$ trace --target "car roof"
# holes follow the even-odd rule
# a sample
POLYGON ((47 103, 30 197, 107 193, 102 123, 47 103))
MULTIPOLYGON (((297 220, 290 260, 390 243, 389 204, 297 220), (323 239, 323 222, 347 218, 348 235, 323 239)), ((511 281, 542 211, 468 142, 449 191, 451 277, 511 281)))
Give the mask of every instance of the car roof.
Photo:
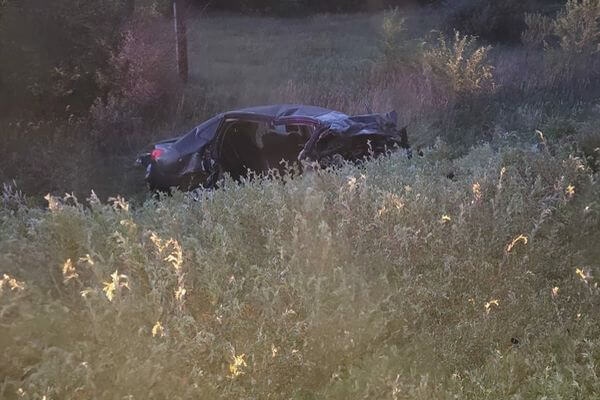
POLYGON ((292 104, 277 104, 244 108, 237 110, 233 110, 225 113, 226 116, 233 114, 243 114, 260 116, 275 119, 290 117, 305 117, 317 119, 322 116, 334 113, 338 114, 340 118, 345 118, 347 115, 337 111, 316 106, 292 104))
MULTIPOLYGON (((244 108, 225 112, 217 115, 197 126, 177 140, 172 146, 181 153, 188 153, 195 152, 210 142, 214 137, 221 121, 225 119, 245 119, 286 124, 303 123, 311 123, 317 125, 326 125, 337 131, 353 134, 373 132, 374 127, 379 125, 382 118, 388 119, 393 114, 370 114, 351 117, 341 112, 317 106, 292 104, 276 104, 244 108)), ((394 114, 393 120, 397 119, 394 114)))

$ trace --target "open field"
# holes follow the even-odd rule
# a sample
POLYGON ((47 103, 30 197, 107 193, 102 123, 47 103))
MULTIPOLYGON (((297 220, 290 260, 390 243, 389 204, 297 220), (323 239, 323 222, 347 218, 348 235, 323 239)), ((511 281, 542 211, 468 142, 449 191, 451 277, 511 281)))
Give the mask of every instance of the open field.
POLYGON ((464 35, 439 37, 440 15, 417 9, 376 14, 322 15, 299 19, 222 15, 193 15, 188 22, 190 46, 190 81, 184 89, 172 88, 177 97, 165 119, 150 115, 125 134, 102 130, 84 117, 66 121, 13 120, 0 123, 6 148, 0 160, 0 183, 17 180, 0 188, 0 399, 392 399, 600 399, 600 157, 598 53, 511 44, 490 47, 464 35), (242 184, 228 181, 219 190, 151 199, 132 163, 137 152, 149 142, 184 131, 217 112, 233 108, 275 102, 315 104, 351 113, 397 110, 418 156, 410 159, 399 153, 332 170, 317 170, 290 179, 258 178, 242 184))

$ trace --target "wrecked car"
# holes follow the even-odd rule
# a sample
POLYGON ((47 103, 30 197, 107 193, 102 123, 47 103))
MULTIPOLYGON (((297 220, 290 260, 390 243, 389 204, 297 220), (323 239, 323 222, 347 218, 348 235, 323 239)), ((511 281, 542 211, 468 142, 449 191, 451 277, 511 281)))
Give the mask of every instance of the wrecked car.
POLYGON ((151 190, 168 191, 172 186, 182 190, 190 190, 198 187, 213 188, 226 173, 237 180, 247 176, 249 171, 260 174, 276 168, 283 172, 286 166, 297 162, 301 167, 302 161, 315 162, 324 167, 340 160, 358 161, 367 156, 375 156, 397 149, 410 149, 406 129, 397 127, 397 113, 373 114, 350 116, 340 112, 315 106, 297 105, 271 105, 241 109, 218 114, 180 136, 155 143, 149 150, 138 157, 137 164, 146 168, 146 180, 151 190))

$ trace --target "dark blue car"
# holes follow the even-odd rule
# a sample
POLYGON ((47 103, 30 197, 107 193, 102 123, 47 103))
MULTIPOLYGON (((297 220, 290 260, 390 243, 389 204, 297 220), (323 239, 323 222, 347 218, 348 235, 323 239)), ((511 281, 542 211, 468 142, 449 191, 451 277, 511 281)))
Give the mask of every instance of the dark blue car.
POLYGON ((236 179, 243 177, 250 171, 261 173, 273 169, 283 169, 283 165, 306 160, 315 161, 324 166, 339 158, 356 161, 370 155, 377 155, 400 148, 410 150, 405 128, 398 129, 396 112, 381 114, 371 114, 352 116, 336 111, 319 107, 302 105, 271 105, 243 109, 218 114, 181 136, 155 143, 150 151, 139 156, 137 162, 146 169, 146 180, 152 190, 168 191, 172 186, 184 190, 190 190, 200 186, 212 189, 225 173, 236 179))

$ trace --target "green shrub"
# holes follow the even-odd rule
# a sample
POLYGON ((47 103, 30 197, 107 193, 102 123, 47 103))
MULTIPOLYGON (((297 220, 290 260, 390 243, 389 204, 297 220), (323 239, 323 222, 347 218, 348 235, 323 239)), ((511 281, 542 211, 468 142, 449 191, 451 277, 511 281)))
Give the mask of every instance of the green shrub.
POLYGON ((558 14, 554 23, 555 33, 560 38, 560 45, 562 49, 570 53, 581 53, 592 54, 600 52, 600 0, 568 0, 565 5, 565 9, 558 14))
MULTIPOLYGON (((0 19, 0 57, 4 60, 0 65, 1 84, 3 89, 0 93, 0 109, 11 116, 52 119, 56 118, 67 119, 72 115, 78 116, 85 115, 97 98, 105 99, 108 92, 114 92, 124 81, 123 75, 129 74, 129 78, 137 78, 131 85, 139 85, 144 90, 136 71, 125 73, 126 64, 139 69, 140 60, 130 56, 136 51, 141 58, 141 53, 148 50, 150 40, 164 51, 165 34, 151 36, 148 26, 160 27, 165 24, 156 16, 165 11, 162 0, 141 0, 135 1, 105 0, 95 1, 91 5, 82 0, 60 0, 54 1, 24 0, 4 2, 0 19), (135 40, 131 39, 131 31, 135 31, 135 40), (124 52, 130 58, 124 62, 124 52), (140 46, 132 50, 131 46, 140 46)), ((147 63, 156 63, 156 59, 149 57, 147 63)), ((165 71, 158 68, 155 75, 165 71)))
POLYGON ((439 36, 437 43, 428 47, 424 55, 425 62, 436 78, 445 82, 456 94, 463 95, 488 93, 494 90, 493 67, 488 63, 487 59, 491 46, 477 46, 476 37, 460 34, 457 30, 451 39, 446 38, 443 34, 439 36))
POLYGON ((571 55, 576 54, 594 54, 600 52, 600 0, 568 0, 562 10, 553 18, 540 14, 530 14, 526 15, 527 30, 523 33, 523 40, 527 45, 542 46, 547 49, 559 48, 571 55))
POLYGON ((553 36, 555 31, 555 27, 554 20, 549 16, 537 13, 525 15, 525 21, 527 28, 522 35, 522 40, 528 47, 548 48, 555 39, 553 36))
POLYGON ((542 85, 555 89, 555 95, 572 102, 596 97, 595 92, 598 88, 598 82, 600 62, 600 2, 596 0, 568 0, 561 11, 553 18, 536 14, 527 16, 528 29, 523 33, 523 41, 531 47, 543 48, 543 62, 536 70, 538 77, 534 80, 542 80, 542 85))
POLYGON ((420 44, 417 40, 412 40, 407 38, 407 30, 405 20, 398 7, 384 13, 381 29, 381 37, 379 45, 385 67, 392 70, 397 69, 401 69, 408 70, 413 69, 420 64, 420 59, 422 55, 420 44))
POLYGON ((58 114, 63 116, 67 107, 67 114, 85 112, 97 95, 96 73, 107 67, 106 62, 118 42, 118 28, 128 16, 125 3, 117 0, 102 0, 90 4, 80 0, 60 0, 54 1, 25 0, 17 2, 9 1, 3 10, 0 22, 0 56, 3 61, 0 66, 0 70, 5 88, 0 95, 3 111, 25 109, 39 115, 58 114))
POLYGON ((541 130, 543 131, 544 135, 553 140, 565 138, 570 136, 574 136, 577 132, 577 130, 572 120, 564 118, 558 117, 554 117, 547 120, 541 130))
POLYGON ((181 91, 181 86, 176 69, 174 52, 172 42, 171 24, 159 16, 148 16, 134 21, 124 28, 118 50, 113 53, 108 61, 109 65, 105 72, 98 72, 96 80, 104 95, 97 97, 90 109, 90 116, 97 134, 97 138, 106 141, 119 140, 119 136, 139 134, 143 127, 141 120, 147 126, 162 120, 170 113, 181 91))
POLYGON ((600 171, 600 133, 589 133, 581 135, 577 140, 577 144, 583 156, 587 161, 591 168, 596 172, 600 171))
POLYGON ((524 16, 526 12, 531 12, 539 8, 539 2, 534 0, 510 0, 506 1, 484 0, 460 0, 446 2, 444 11, 446 15, 444 25, 447 32, 458 30, 466 34, 477 36, 486 41, 494 43, 515 43, 520 40, 520 36, 526 27, 524 16))

